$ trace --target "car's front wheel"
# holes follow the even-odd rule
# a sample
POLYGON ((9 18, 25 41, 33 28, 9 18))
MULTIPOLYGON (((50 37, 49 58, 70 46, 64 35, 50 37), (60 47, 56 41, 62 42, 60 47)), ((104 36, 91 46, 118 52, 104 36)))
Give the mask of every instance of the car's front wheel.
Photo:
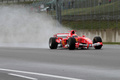
POLYGON ((76 41, 74 37, 73 39, 72 37, 68 39, 68 46, 69 50, 74 50, 75 49, 75 45, 76 41))
MULTIPOLYGON (((102 42, 102 41, 101 37, 97 36, 98 37, 94 37, 93 42, 93 44, 98 42, 102 42)), ((102 45, 98 45, 100 46, 94 46, 95 49, 101 49, 102 47, 102 45)))

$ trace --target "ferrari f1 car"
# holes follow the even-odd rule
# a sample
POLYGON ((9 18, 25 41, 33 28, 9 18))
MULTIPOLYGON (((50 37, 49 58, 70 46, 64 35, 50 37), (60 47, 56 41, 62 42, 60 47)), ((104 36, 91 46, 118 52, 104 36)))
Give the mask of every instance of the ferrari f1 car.
POLYGON ((71 30, 70 33, 58 33, 56 34, 52 37, 50 37, 49 42, 49 48, 52 49, 57 49, 59 47, 64 48, 68 48, 69 50, 80 49, 78 48, 85 49, 83 48, 89 49, 89 47, 94 47, 96 49, 101 49, 103 45, 101 37, 97 36, 93 38, 93 41, 90 39, 84 36, 84 35, 81 37, 76 34, 74 30, 71 30))

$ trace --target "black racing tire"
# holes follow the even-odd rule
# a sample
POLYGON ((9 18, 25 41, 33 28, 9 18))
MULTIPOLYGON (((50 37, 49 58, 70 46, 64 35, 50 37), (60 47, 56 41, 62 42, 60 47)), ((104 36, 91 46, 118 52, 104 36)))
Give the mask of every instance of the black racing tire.
MULTIPOLYGON (((102 42, 102 41, 101 37, 97 36, 93 38, 93 44, 98 42, 102 42)), ((98 45, 100 46, 94 46, 95 49, 101 49, 102 47, 102 45, 98 45)))
POLYGON ((74 50, 75 48, 76 39, 71 37, 71 38, 68 39, 68 46, 69 44, 68 49, 70 50, 74 50))
POLYGON ((49 48, 52 49, 57 49, 58 43, 56 41, 57 38, 53 37, 52 36, 49 40, 49 48))

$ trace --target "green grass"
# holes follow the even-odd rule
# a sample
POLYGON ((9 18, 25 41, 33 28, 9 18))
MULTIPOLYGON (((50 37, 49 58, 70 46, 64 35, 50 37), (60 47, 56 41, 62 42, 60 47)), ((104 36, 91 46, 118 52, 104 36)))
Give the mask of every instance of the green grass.
POLYGON ((88 21, 62 21, 62 24, 67 27, 69 27, 76 30, 81 29, 109 29, 107 28, 112 29, 117 29, 115 28, 120 29, 120 21, 102 21, 104 20, 98 21, 92 21, 86 20, 88 21))
POLYGON ((120 45, 120 42, 103 42, 103 44, 111 44, 116 45, 120 45))
POLYGON ((108 14, 109 12, 109 15, 112 14, 110 15, 115 14, 119 14, 119 9, 120 1, 116 1, 116 2, 105 4, 98 6, 89 7, 85 8, 77 8, 64 10, 62 11, 62 15, 82 15, 95 14, 108 14), (113 14, 113 12, 114 12, 114 13, 113 14))
MULTIPOLYGON (((79 16, 83 15, 87 16, 88 14, 88 16, 93 14, 94 16, 94 14, 97 15, 112 15, 110 16, 116 15, 120 15, 119 7, 120 5, 120 1, 114 1, 116 2, 108 3, 106 1, 106 3, 99 6, 97 4, 96 6, 92 5, 91 7, 81 8, 70 9, 64 10, 62 11, 62 15, 67 15, 65 16, 72 15, 81 15, 79 16)), ((67 27, 69 27, 73 29, 77 29, 75 30, 80 29, 117 29, 115 28, 120 29, 120 21, 116 19, 117 20, 110 21, 112 20, 89 20, 73 21, 62 21, 62 24, 67 27)))

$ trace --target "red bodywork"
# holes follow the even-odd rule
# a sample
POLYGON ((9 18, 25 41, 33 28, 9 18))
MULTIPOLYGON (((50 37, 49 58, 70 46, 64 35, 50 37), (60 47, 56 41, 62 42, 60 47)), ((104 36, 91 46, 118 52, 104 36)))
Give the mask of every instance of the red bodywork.
POLYGON ((58 44, 61 44, 61 47, 66 48, 68 48, 67 43, 67 42, 70 37, 74 37, 76 39, 75 48, 80 48, 81 47, 82 48, 87 47, 85 48, 94 47, 97 45, 102 45, 103 47, 103 43, 101 42, 100 42, 93 44, 92 40, 84 36, 84 35, 81 37, 76 34, 75 33, 75 31, 73 30, 71 30, 70 33, 58 33, 53 36, 57 38, 56 41, 58 44), (74 32, 74 33, 73 33, 73 32, 74 32))

